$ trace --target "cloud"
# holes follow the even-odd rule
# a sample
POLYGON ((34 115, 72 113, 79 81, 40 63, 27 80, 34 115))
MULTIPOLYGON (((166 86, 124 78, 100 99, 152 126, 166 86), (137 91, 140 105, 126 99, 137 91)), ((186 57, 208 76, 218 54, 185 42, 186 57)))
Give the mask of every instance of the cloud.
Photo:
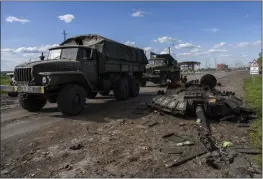
POLYGON ((169 54, 169 50, 170 49, 166 48, 164 50, 159 53, 161 54, 169 54))
POLYGON ((32 59, 32 61, 37 60, 39 60, 39 56, 41 55, 42 51, 46 57, 47 55, 48 49, 52 47, 58 46, 58 44, 55 44, 51 45, 44 45, 36 47, 22 47, 11 49, 13 48, 7 48, 1 49, 1 70, 13 70, 15 66, 21 63, 23 63, 32 59))
POLYGON ((64 21, 65 23, 69 23, 74 19, 75 19, 74 15, 70 14, 66 14, 64 15, 58 16, 58 19, 64 21))
POLYGON ((13 49, 9 48, 5 48, 7 49, 1 49, 1 53, 13 53, 13 49))
POLYGON ((260 45, 261 43, 261 41, 257 41, 253 42, 242 42, 236 45, 237 48, 241 48, 245 47, 252 46, 260 45))
POLYGON ((51 45, 46 45, 38 47, 21 47, 14 49, 9 48, 1 49, 1 53, 8 54, 34 54, 38 53, 38 54, 42 52, 47 52, 49 48, 55 47, 59 45, 58 44, 55 44, 51 45))
POLYGON ((145 12, 144 12, 140 10, 134 10, 134 12, 130 15, 133 17, 144 17, 145 12))
POLYGON ((221 49, 211 49, 207 51, 209 52, 207 53, 216 53, 227 52, 229 50, 221 49))
POLYGON ((248 55, 243 55, 245 54, 241 55, 241 57, 246 58, 244 57, 248 57, 248 55))
POLYGON ((191 48, 189 49, 196 48, 201 48, 201 46, 197 46, 190 43, 181 43, 183 44, 176 45, 175 47, 176 49, 180 49, 191 48))
POLYGON ((218 56, 223 57, 230 57, 232 55, 225 54, 221 54, 218 56))
POLYGON ((135 42, 129 41, 125 42, 125 45, 132 46, 136 45, 135 44, 135 42))
POLYGON ((218 32, 220 30, 217 28, 211 28, 209 29, 204 29, 205 31, 214 32, 218 32))
POLYGON ((195 54, 193 53, 181 53, 177 54, 177 56, 191 56, 195 54))
POLYGON ((180 42, 182 41, 180 40, 178 40, 174 38, 168 36, 165 36, 161 37, 157 38, 159 39, 154 40, 154 42, 165 43, 180 42))
MULTIPOLYGON (((169 54, 169 48, 166 48, 159 53, 161 54, 169 54)), ((175 52, 174 54, 172 47, 170 50, 170 54, 173 55, 175 55, 175 52)))
POLYGON ((151 47, 146 47, 143 49, 147 52, 150 52, 155 50, 151 47))
POLYGON ((201 52, 201 49, 199 48, 195 48, 190 51, 192 53, 201 52))
POLYGON ((17 22, 19 22, 23 24, 30 22, 30 20, 26 19, 24 19, 12 16, 8 16, 7 18, 6 16, 6 21, 10 23, 17 22))
POLYGON ((194 49, 196 50, 192 50, 191 52, 184 53, 180 53, 176 55, 179 56, 199 56, 213 54, 225 52, 229 51, 228 50, 222 49, 214 49, 206 50, 202 51, 201 49, 194 49))
POLYGON ((220 48, 226 45, 226 43, 225 42, 221 42, 221 43, 214 45, 213 49, 214 48, 220 48))

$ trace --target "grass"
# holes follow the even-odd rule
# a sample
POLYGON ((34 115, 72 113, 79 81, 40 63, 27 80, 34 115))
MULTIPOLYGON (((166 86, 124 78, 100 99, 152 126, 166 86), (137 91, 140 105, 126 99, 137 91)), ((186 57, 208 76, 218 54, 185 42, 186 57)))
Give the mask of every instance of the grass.
MULTIPOLYGON (((10 80, 11 80, 9 76, 2 76, 2 74, 0 78, 1 84, 2 85, 9 85, 10 84, 10 80)), ((8 92, 1 91, 1 94, 4 94, 8 92)))
POLYGON ((11 80, 9 76, 1 76, 1 85, 9 85, 10 81, 11 80))
MULTIPOLYGON (((260 75, 261 76, 256 76, 254 80, 255 80, 253 85, 253 81, 251 77, 244 80, 244 86, 245 96, 245 100, 248 106, 253 108, 256 109, 257 113, 257 114, 259 117, 254 121, 253 122, 251 126, 252 131, 251 129, 250 137, 251 141, 255 148, 262 150, 262 76, 260 75)), ((257 156, 257 161, 260 166, 262 166, 262 154, 257 156)))

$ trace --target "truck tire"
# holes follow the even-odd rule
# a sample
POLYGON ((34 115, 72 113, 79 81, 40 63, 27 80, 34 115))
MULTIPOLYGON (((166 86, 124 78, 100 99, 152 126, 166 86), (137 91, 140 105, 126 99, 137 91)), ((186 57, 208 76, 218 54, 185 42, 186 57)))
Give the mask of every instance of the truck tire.
POLYGON ((100 92, 98 93, 102 96, 108 96, 110 92, 110 90, 106 91, 100 92))
POLYGON ((35 95, 26 93, 21 93, 19 96, 19 102, 22 108, 30 112, 34 112, 39 111, 44 107, 47 101, 45 100, 47 99, 45 99, 39 95, 35 95))
POLYGON ((134 79, 136 78, 130 78, 129 82, 130 92, 130 97, 137 97, 138 96, 140 91, 140 87, 139 83, 134 79))
POLYGON ((117 100, 124 100, 128 99, 130 94, 129 81, 127 77, 121 77, 118 81, 115 88, 114 87, 113 93, 114 91, 114 95, 116 99, 117 100))
POLYGON ((146 80, 141 80, 140 82, 140 86, 143 87, 147 86, 146 85, 146 80))
POLYGON ((92 99, 94 99, 97 95, 99 93, 95 92, 90 92, 87 96, 87 98, 92 99))
POLYGON ((83 111, 84 109, 86 97, 86 93, 83 87, 80 86, 76 84, 72 84, 74 85, 68 85, 63 88, 60 92, 58 98, 58 107, 59 109, 64 115, 73 116, 77 115, 83 111))

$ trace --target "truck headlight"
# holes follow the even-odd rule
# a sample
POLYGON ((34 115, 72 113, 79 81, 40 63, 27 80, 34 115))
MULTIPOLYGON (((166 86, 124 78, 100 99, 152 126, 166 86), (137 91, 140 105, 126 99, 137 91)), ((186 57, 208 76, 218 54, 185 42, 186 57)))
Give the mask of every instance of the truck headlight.
POLYGON ((43 76, 45 77, 42 77, 42 83, 45 84, 49 81, 48 80, 47 77, 43 76))

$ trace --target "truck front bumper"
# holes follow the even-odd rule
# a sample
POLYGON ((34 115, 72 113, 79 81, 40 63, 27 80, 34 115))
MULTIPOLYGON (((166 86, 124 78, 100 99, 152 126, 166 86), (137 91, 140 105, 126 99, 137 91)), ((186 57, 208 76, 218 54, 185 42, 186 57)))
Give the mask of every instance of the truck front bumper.
POLYGON ((44 86, 15 86, 1 85, 0 87, 1 91, 10 92, 16 92, 21 93, 19 92, 26 93, 31 93, 40 94, 44 94, 44 86))

